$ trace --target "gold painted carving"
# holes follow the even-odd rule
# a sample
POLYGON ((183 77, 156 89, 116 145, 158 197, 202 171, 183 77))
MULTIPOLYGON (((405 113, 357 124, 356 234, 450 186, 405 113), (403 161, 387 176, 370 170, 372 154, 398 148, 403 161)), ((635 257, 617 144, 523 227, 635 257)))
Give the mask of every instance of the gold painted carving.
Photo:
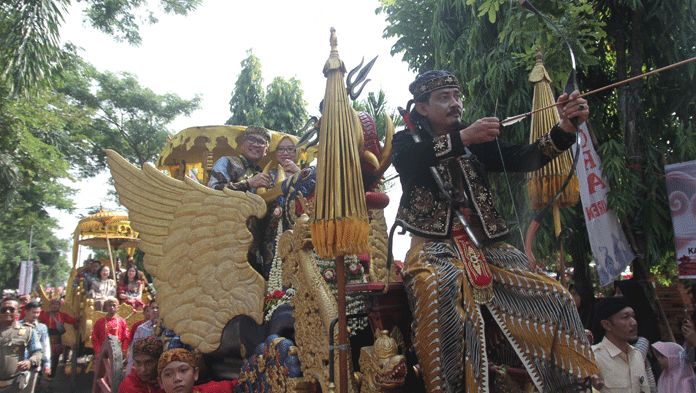
POLYGON ((356 373, 356 379, 361 381, 360 393, 395 392, 399 392, 403 390, 407 369, 405 357, 398 354, 398 344, 393 338, 389 336, 388 331, 383 331, 377 330, 375 344, 371 347, 362 347, 359 361, 361 373, 356 373))
MULTIPOLYGON (((342 373, 338 369, 338 358, 339 350, 334 350, 335 383, 329 386, 329 328, 331 323, 337 316, 337 303, 328 285, 322 276, 314 261, 308 215, 304 214, 296 219, 293 229, 284 232, 279 241, 278 250, 283 260, 283 285, 294 288, 295 294, 290 302, 295 320, 295 342, 300 350, 298 354, 305 378, 316 380, 324 392, 338 392, 337 382, 340 375, 352 375, 352 362, 349 362, 349 369, 342 373)), ((348 387, 348 392, 357 392, 357 385, 352 380, 348 387)), ((338 331, 335 327, 333 343, 338 344, 338 331)))
MULTIPOLYGON (((372 218, 370 221, 370 233, 369 240, 372 251, 370 254, 369 281, 374 282, 383 282, 387 279, 386 266, 388 251, 388 231, 383 209, 379 209, 370 211, 372 218)), ((397 277, 393 264, 391 270, 389 277, 389 281, 395 281, 397 277)))
POLYGON ((132 227, 140 233, 140 249, 145 252, 145 268, 154 278, 160 312, 166 326, 179 334, 182 341, 206 353, 212 352, 219 347, 222 331, 227 322, 235 316, 244 314, 252 317, 258 324, 262 324, 265 281, 247 262, 247 252, 253 239, 245 223, 250 216, 264 217, 267 205, 259 195, 228 190, 213 190, 187 178, 183 181, 172 179, 147 163, 142 170, 129 163, 114 151, 107 150, 107 159, 122 204, 128 208, 132 227))

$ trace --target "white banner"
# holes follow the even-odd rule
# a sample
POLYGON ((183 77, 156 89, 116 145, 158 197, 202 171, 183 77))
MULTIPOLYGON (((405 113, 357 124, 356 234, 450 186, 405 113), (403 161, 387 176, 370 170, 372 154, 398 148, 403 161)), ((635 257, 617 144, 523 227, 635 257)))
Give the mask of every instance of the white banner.
POLYGON ((32 289, 33 273, 33 261, 21 261, 19 282, 18 291, 20 295, 29 295, 32 289))
POLYGON ((600 170, 601 162, 592 144, 586 124, 582 124, 580 128, 580 138, 581 147, 579 161, 577 165, 577 175, 579 180, 580 192, 590 242, 601 286, 606 286, 622 273, 635 257, 620 226, 619 220, 611 211, 607 202, 607 195, 610 189, 607 180, 603 176, 600 170))
POLYGON ((696 279, 696 160, 665 166, 666 182, 675 237, 676 255, 678 266, 679 279, 696 279))

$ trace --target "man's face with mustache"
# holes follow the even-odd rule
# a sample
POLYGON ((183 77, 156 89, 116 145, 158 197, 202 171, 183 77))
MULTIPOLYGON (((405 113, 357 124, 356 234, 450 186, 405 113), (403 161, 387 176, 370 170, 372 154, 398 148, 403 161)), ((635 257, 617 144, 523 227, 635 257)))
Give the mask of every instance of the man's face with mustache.
POLYGON ((422 115, 428 119, 433 131, 440 135, 446 134, 460 129, 462 125, 461 114, 462 116, 462 107, 461 94, 458 88, 444 88, 432 92, 427 103, 416 103, 416 110, 422 115))
POLYGON ((632 342, 638 339, 637 328, 637 324, 634 311, 631 307, 627 307, 613 315, 607 320, 602 320, 602 325, 607 332, 608 337, 610 335, 620 341, 632 342))

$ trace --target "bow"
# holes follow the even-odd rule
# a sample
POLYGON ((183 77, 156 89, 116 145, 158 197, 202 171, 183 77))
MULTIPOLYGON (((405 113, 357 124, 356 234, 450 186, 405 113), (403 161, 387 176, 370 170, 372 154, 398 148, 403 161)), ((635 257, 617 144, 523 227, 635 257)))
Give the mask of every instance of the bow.
MULTIPOLYGON (((580 151, 580 143, 576 143, 576 150, 573 156, 573 163, 567 176, 560 189, 553 198, 533 219, 528 228, 525 240, 525 252, 530 262, 530 266, 533 271, 536 267, 536 262, 532 250, 532 241, 539 227, 541 221, 551 208, 560 198, 572 179, 576 169, 580 151)), ((564 40, 569 50, 571 61, 571 70, 564 88, 564 92, 569 96, 575 90, 577 90, 576 73, 576 63, 573 50, 565 36, 549 18, 542 14, 527 0, 519 0, 520 4, 540 17, 552 26, 564 40)), ((576 141, 579 131, 579 125, 577 119, 574 118, 570 120, 576 130, 576 141)))

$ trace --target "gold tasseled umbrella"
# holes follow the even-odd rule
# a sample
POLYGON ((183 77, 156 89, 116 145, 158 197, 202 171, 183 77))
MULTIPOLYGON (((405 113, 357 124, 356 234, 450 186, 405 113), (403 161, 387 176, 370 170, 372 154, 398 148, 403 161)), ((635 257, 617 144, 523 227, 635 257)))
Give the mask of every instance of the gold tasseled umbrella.
MULTIPOLYGON (((347 334, 345 290, 345 255, 361 253, 369 251, 369 224, 360 166, 360 152, 364 143, 361 124, 358 116, 349 104, 344 79, 346 69, 338 54, 335 29, 331 28, 331 52, 323 70, 327 80, 320 130, 319 149, 316 175, 315 204, 311 226, 312 242, 318 255, 325 259, 336 258, 337 287, 338 347, 338 363, 339 393, 347 392, 348 371, 347 334)), ((335 391, 335 386, 330 384, 330 391, 335 391)))
POLYGON ((312 239, 316 252, 321 258, 330 259, 345 255, 366 252, 369 248, 368 242, 369 224, 360 166, 359 144, 363 141, 359 117, 349 104, 344 81, 345 67, 338 54, 335 29, 331 28, 331 52, 323 71, 327 81, 321 122, 317 171, 315 207, 311 227, 312 239))
MULTIPOLYGON (((541 209, 551 201, 560 189, 573 163, 572 150, 568 150, 541 169, 528 175, 527 184, 532 209, 541 209)), ((536 64, 529 76, 529 80, 534 86, 534 93, 533 110, 551 105, 555 102, 550 86, 551 80, 543 64, 541 51, 538 47, 536 64)), ((530 139, 530 143, 535 141, 561 120, 555 106, 532 114, 530 139)), ((575 205, 579 200, 579 183, 577 177, 573 176, 568 186, 553 207, 554 224, 556 236, 560 236, 561 228, 559 209, 575 205)))

